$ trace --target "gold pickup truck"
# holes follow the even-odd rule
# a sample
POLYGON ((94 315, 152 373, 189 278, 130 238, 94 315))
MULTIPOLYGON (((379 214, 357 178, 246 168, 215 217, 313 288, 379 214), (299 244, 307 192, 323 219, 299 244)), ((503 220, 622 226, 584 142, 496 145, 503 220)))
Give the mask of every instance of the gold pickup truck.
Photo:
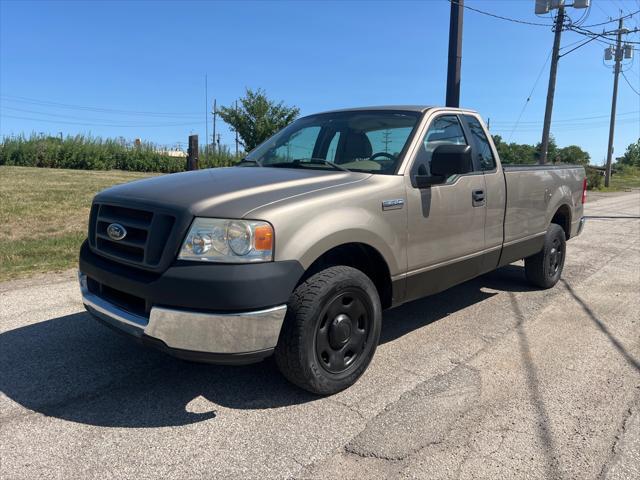
POLYGON ((564 265, 566 241, 582 232, 586 185, 584 168, 571 166, 502 166, 491 137, 479 115, 471 110, 414 106, 393 106, 332 111, 298 119, 249 153, 237 166, 166 175, 114 187, 97 194, 92 205, 87 238, 80 251, 79 276, 84 305, 97 319, 150 345, 182 358, 217 363, 250 363, 274 354, 281 372, 296 385, 319 394, 332 394, 352 385, 370 364, 379 339, 383 310, 440 291, 520 259, 525 259, 525 277, 538 288, 551 288, 558 282, 564 265))

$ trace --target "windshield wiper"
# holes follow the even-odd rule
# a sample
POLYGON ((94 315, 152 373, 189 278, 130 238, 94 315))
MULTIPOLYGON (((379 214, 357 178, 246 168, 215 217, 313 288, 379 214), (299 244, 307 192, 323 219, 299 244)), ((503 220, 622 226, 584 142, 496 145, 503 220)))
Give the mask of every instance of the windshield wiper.
POLYGON ((331 167, 337 170, 345 171, 350 172, 347 168, 325 159, 319 158, 306 158, 302 159, 296 159, 292 162, 295 164, 307 163, 312 164, 323 164, 331 167))
POLYGON ((237 163, 236 164, 236 165, 247 164, 254 164, 258 166, 263 167, 263 165, 261 161, 252 159, 243 158, 237 163))

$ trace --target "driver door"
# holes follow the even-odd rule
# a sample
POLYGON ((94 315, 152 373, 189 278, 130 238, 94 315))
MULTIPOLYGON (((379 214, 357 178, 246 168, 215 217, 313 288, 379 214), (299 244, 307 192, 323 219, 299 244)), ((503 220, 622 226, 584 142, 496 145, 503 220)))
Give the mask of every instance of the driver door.
POLYGON ((433 152, 438 146, 448 144, 466 145, 470 144, 457 114, 442 114, 432 119, 423 137, 406 177, 408 212, 408 241, 407 245, 408 269, 406 280, 406 297, 410 300, 441 291, 480 274, 482 253, 485 247, 484 233, 486 212, 485 180, 480 170, 449 177, 446 182, 421 189, 415 186, 414 175, 430 175, 430 163, 433 152))

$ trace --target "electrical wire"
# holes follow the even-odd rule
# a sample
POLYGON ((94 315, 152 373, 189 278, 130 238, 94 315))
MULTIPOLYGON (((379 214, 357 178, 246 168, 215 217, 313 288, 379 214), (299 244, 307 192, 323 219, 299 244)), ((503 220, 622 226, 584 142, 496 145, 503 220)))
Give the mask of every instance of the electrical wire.
MULTIPOLYGON (((72 115, 60 114, 56 113, 46 112, 35 110, 25 109, 14 107, 4 106, 0 106, 0 113, 3 110, 8 110, 39 115, 74 120, 79 120, 91 122, 116 122, 121 123, 124 121, 125 123, 129 120, 122 120, 99 118, 91 118, 83 117, 72 115)), ((169 123, 160 123, 154 124, 158 126, 169 125, 173 125, 174 121, 169 123)), ((190 123, 194 125, 197 123, 196 122, 190 123)))
MULTIPOLYGON (((579 123, 585 120, 593 120, 606 118, 610 118, 610 114, 604 114, 602 115, 597 115, 582 117, 577 117, 554 120, 554 124, 559 123, 579 123)), ((640 113, 640 109, 635 111, 623 112, 617 114, 616 117, 623 116, 632 115, 636 115, 640 113)), ((500 124, 513 125, 513 122, 509 121, 496 121, 491 123, 500 124)), ((540 121, 526 121, 519 123, 526 124, 540 124, 544 122, 540 121)))
POLYGON ((570 17, 569 18, 572 24, 579 26, 580 26, 585 23, 589 16, 591 12, 592 6, 591 2, 588 7, 582 14, 575 22, 572 21, 570 17))
MULTIPOLYGON (((574 131, 592 129, 600 129, 609 124, 610 121, 604 120, 599 122, 569 125, 561 125, 552 127, 554 132, 563 131, 574 131)), ((517 129, 519 133, 530 132, 540 132, 540 126, 523 126, 517 129)), ((629 119, 619 120, 615 123, 618 125, 629 125, 627 124, 637 125, 638 121, 638 119, 629 119)), ((492 128, 492 132, 503 132, 505 133, 511 130, 507 127, 498 127, 496 128, 492 128)))
POLYGON ((640 96, 640 92, 634 88, 626 76, 626 75, 624 71, 619 72, 621 73, 624 79, 628 85, 636 95, 640 96))
POLYGON ((159 116, 160 117, 201 117, 201 113, 173 112, 156 112, 129 110, 125 110, 77 105, 35 99, 27 97, 4 95, 0 95, 0 97, 5 101, 43 106, 57 107, 62 108, 95 112, 104 113, 110 113, 128 115, 159 116))
POLYGON ((466 9, 484 15, 498 19, 515 23, 534 26, 552 27, 552 24, 532 22, 511 18, 495 14, 478 9, 467 5, 459 4, 457 0, 446 0, 449 2, 461 6, 466 9))
POLYGON ((527 107, 541 77, 543 73, 545 68, 549 61, 554 50, 551 50, 547 56, 547 57, 537 76, 532 88, 521 110, 517 120, 511 132, 510 133, 507 141, 510 142, 513 135, 527 107))
POLYGON ((177 123, 169 124, 132 124, 128 125, 124 124, 91 123, 81 122, 74 122, 61 120, 43 119, 28 117, 13 115, 7 115, 5 114, 1 117, 39 122, 74 125, 87 126, 115 127, 128 128, 168 127, 181 126, 189 126, 200 125, 202 122, 177 123))
POLYGON ((605 25, 611 23, 618 22, 621 18, 623 19, 630 18, 639 13, 640 13, 640 9, 636 11, 628 14, 619 18, 612 19, 604 22, 588 25, 582 25, 583 28, 590 28, 605 25))

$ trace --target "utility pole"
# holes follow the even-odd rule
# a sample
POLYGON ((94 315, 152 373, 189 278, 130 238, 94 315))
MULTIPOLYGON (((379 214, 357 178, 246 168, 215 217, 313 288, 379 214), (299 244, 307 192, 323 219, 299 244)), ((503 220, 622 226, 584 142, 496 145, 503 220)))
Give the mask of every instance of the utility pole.
POLYGON ((198 146, 198 134, 189 136, 187 159, 187 164, 186 166, 188 171, 195 170, 199 169, 198 146))
POLYGON ((205 153, 208 157, 209 151, 209 145, 208 122, 208 83, 207 74, 205 74, 205 117, 206 131, 205 136, 205 153))
POLYGON ((616 43, 614 55, 615 62, 614 73, 614 84, 613 89, 611 113, 609 135, 606 166, 605 177, 605 187, 609 187, 611 174, 613 147, 617 101, 618 84, 619 80, 620 68, 623 55, 623 50, 621 45, 623 30, 623 19, 622 16, 619 20, 616 43))
POLYGON ((390 134, 391 136, 391 131, 387 129, 383 133, 383 142, 385 150, 384 150, 387 154, 389 145, 391 143, 390 134))
MULTIPOLYGON (((215 140, 216 136, 216 126, 217 108, 217 104, 216 99, 214 99, 213 104, 213 109, 212 113, 213 115, 213 130, 212 141, 213 145, 214 153, 216 152, 215 140)), ((207 142, 209 142, 209 138, 207 138, 207 142)))
POLYGON ((564 20, 564 6, 560 6, 558 12, 554 28, 555 34, 551 62, 549 81, 546 103, 544 122, 541 145, 541 154, 539 160, 540 165, 547 162, 550 129, 555 91, 561 36, 564 20))
MULTIPOLYGON (((236 128, 235 135, 235 157, 238 158, 239 152, 239 141, 238 132, 236 128)), ((235 104, 235 106, 236 116, 238 112, 238 103, 236 99, 235 104)))
MULTIPOLYGON (((547 161, 551 122, 556 83, 558 63, 560 57, 559 53, 562 30, 564 26, 565 14, 565 0, 535 0, 535 11, 536 15, 541 15, 549 13, 552 9, 558 9, 558 13, 555 20, 554 29, 554 40, 551 58, 551 63, 548 89, 547 95, 540 156, 539 163, 544 165, 547 161)), ((573 0, 573 3, 568 6, 578 9, 585 9, 590 7, 590 0, 573 0)))
POLYGON ((450 0, 451 5, 450 16, 449 42, 446 99, 446 107, 459 107, 460 103, 461 66, 462 52, 462 42, 463 22, 464 0, 450 0))

